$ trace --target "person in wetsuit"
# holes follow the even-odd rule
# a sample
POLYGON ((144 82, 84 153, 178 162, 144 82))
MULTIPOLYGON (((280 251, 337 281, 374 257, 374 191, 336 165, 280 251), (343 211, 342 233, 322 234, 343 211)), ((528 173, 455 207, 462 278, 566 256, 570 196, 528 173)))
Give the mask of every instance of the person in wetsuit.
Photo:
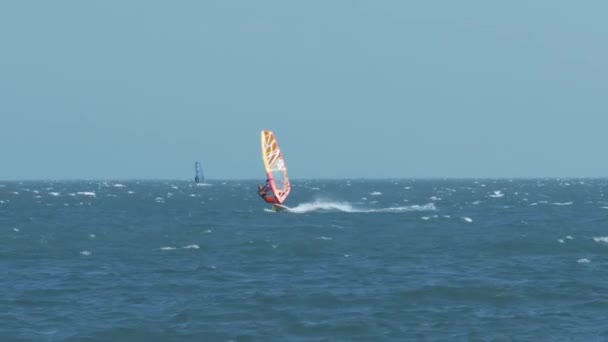
POLYGON ((267 180, 266 184, 264 186, 260 185, 258 185, 258 195, 266 202, 272 204, 277 204, 279 203, 275 197, 269 194, 268 193, 270 189, 269 181, 267 180))

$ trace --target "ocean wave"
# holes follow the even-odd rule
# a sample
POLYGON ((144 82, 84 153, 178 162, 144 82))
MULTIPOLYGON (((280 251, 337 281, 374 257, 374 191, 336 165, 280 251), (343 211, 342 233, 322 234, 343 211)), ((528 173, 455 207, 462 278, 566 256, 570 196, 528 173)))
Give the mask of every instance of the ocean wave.
POLYGON ((560 206, 568 206, 573 204, 573 202, 553 202, 555 203, 551 203, 551 205, 560 206))
POLYGON ((489 195, 489 197, 495 198, 499 198, 504 196, 504 194, 499 190, 495 191, 494 190, 493 194, 489 195))

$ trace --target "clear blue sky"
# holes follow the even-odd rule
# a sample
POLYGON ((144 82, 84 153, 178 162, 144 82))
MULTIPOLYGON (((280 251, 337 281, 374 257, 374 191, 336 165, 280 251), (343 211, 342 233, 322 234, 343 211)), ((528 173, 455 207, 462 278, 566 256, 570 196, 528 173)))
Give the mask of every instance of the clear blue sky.
POLYGON ((291 177, 471 177, 608 176, 608 26, 606 1, 334 1, 71 1, 2 1, 0 5, 0 179, 133 178, 192 178, 194 160, 201 160, 209 178, 263 178, 258 131, 272 128, 281 143, 291 177))

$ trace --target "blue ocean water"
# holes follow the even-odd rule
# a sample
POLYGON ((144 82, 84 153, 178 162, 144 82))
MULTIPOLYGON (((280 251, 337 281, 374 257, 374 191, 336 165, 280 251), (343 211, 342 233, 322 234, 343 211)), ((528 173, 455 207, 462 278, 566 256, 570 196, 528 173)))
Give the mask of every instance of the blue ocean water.
POLYGON ((404 341, 408 340, 441 341, 608 341, 608 197, 608 179, 561 179, 501 180, 470 180, 295 180, 287 204, 293 210, 275 214, 256 196, 255 181, 212 181, 199 185, 185 181, 124 181, 0 182, 0 341, 404 341))

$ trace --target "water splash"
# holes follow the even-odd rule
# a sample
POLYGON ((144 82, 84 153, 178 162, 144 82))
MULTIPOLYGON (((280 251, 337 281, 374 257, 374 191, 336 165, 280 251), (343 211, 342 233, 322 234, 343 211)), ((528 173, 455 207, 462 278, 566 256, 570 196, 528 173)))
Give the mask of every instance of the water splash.
POLYGON ((396 207, 376 208, 358 208, 347 202, 317 201, 313 201, 315 202, 303 203, 289 209, 288 211, 292 213, 306 213, 319 211, 353 213, 382 213, 393 212, 397 213, 401 212, 424 211, 433 211, 437 210, 433 202, 423 205, 400 206, 396 207))

